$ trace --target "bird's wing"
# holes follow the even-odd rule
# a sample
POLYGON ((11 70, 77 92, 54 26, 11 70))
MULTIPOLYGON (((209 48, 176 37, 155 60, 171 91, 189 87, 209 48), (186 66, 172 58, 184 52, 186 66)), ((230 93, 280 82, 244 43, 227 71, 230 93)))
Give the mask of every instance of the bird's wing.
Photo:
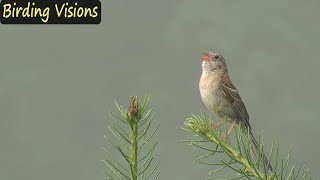
POLYGON ((251 130, 251 127, 249 123, 249 115, 243 102, 236 88, 231 81, 228 75, 226 74, 221 77, 221 87, 220 85, 221 90, 228 101, 239 115, 239 116, 243 118, 241 119, 245 126, 250 128, 251 130))

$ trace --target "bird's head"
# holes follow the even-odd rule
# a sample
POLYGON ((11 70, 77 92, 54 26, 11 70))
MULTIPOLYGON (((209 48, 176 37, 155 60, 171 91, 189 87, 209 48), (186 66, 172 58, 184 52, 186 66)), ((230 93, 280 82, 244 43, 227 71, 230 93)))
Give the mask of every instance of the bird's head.
POLYGON ((203 53, 203 56, 201 57, 202 61, 202 70, 205 72, 215 72, 228 73, 227 68, 227 66, 224 58, 220 55, 216 53, 210 52, 206 52, 208 53, 203 53))

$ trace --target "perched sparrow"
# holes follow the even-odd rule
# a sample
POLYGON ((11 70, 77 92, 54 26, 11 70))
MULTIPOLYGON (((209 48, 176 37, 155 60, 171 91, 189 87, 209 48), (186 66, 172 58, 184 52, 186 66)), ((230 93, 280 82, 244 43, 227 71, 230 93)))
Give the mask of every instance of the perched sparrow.
MULTIPOLYGON (((224 58, 220 55, 216 53, 208 52, 210 53, 203 53, 202 60, 202 74, 200 80, 199 86, 201 97, 204 103, 209 110, 214 112, 219 118, 224 118, 233 123, 232 124, 229 130, 224 138, 228 137, 234 128, 236 124, 240 125, 244 133, 247 134, 248 129, 253 146, 252 149, 255 155, 257 154, 259 149, 258 144, 252 133, 252 129, 249 122, 249 115, 243 102, 236 88, 229 77, 226 63, 224 58)), ((268 167, 272 172, 272 168, 268 161, 267 157, 264 155, 264 163, 268 163, 268 167)), ((211 124, 212 128, 216 128, 223 125, 223 121, 217 125, 211 124)))

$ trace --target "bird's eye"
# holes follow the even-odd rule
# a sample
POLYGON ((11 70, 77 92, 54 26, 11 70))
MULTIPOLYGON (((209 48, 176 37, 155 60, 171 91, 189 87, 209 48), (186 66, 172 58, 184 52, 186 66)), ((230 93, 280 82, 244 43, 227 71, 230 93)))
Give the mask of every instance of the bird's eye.
POLYGON ((219 55, 215 55, 214 57, 215 59, 219 59, 219 55))

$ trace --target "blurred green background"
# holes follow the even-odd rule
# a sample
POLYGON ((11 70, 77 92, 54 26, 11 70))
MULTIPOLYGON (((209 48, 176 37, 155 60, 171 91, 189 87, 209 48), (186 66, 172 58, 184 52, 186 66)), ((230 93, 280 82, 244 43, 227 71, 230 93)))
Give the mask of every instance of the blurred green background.
POLYGON ((26 179, 31 180, 81 180, 104 178, 104 165, 99 161, 105 157, 101 149, 106 144, 103 138, 108 120, 105 116, 108 109, 115 110, 114 99, 127 107, 130 95, 134 93, 141 97, 146 93, 151 93, 151 104, 157 113, 155 117, 161 124, 158 136, 160 143, 156 154, 160 161, 161 179, 177 179, 182 180, 205 179, 211 169, 191 163, 198 150, 178 141, 186 138, 186 134, 182 129, 184 120, 192 114, 206 109, 201 101, 198 90, 198 83, 201 73, 200 56, 203 51, 215 51, 223 55, 227 61, 231 78, 238 89, 250 114, 252 125, 256 134, 264 130, 267 146, 270 147, 271 141, 275 139, 283 155, 293 145, 295 162, 301 161, 306 163, 315 179, 319 178, 319 160, 320 112, 319 108, 320 76, 319 72, 320 38, 320 1, 282 1, 272 0, 260 2, 254 1, 174 1, 168 0, 156 1, 140 0, 134 1, 102 0, 103 12, 101 25, 1 25, 0 42, 0 149, 0 180, 26 179))

